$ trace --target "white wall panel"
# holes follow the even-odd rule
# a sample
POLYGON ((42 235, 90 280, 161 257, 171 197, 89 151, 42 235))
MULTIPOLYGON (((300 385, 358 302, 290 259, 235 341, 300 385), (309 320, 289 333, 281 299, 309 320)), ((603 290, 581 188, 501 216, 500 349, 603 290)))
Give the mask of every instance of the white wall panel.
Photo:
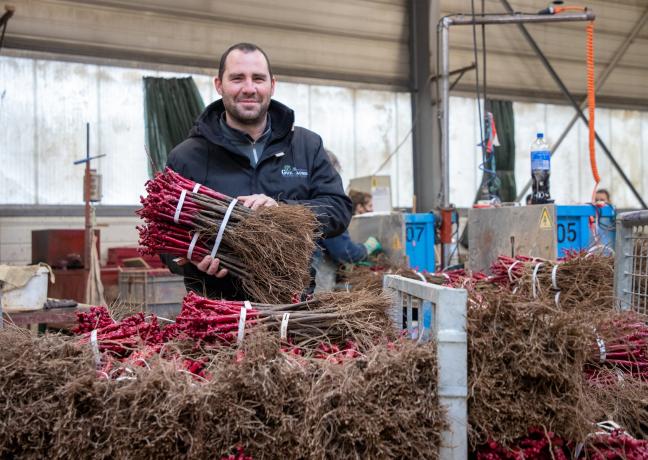
MULTIPOLYGON (((91 122, 91 155, 107 154, 93 164, 103 176, 103 204, 138 204, 147 175, 147 159, 144 148, 143 76, 180 77, 184 74, 44 60, 36 60, 0 57, 0 72, 10 77, 4 101, 11 101, 7 123, 0 135, 6 135, 6 142, 0 146, 0 152, 9 164, 2 173, 7 177, 0 186, 0 203, 49 204, 82 204, 83 166, 72 166, 73 161, 85 156, 85 121, 91 122), (8 189, 13 179, 18 177, 25 188, 8 189), (20 152, 19 160, 12 161, 13 152, 20 152), (28 190, 32 193, 15 194, 15 190, 28 190)), ((343 166, 343 179, 346 184, 350 178, 363 174, 372 174, 400 142, 404 141, 398 152, 381 172, 392 176, 394 204, 401 206, 412 206, 412 178, 411 103, 409 93, 397 93, 389 91, 369 91, 337 86, 324 86, 279 81, 274 98, 295 110, 296 125, 311 129, 321 135, 325 146, 337 154, 343 166)), ((218 97, 209 77, 202 75, 193 77, 206 104, 218 97)))
MULTIPOLYGON (((611 139, 609 146, 617 161, 634 186, 641 194, 642 180, 642 149, 646 149, 641 143, 641 112, 626 110, 618 110, 611 113, 610 127, 611 139)), ((626 203, 630 206, 635 207, 640 205, 617 171, 613 170, 611 174, 611 181, 613 185, 612 195, 615 203, 626 203)), ((605 155, 599 147, 597 156, 605 155)))
POLYGON ((35 154, 37 143, 37 126, 35 122, 34 103, 34 85, 35 61, 28 59, 0 59, 0 165, 0 203, 9 204, 33 202, 36 196, 35 175, 35 154))
POLYGON ((397 164, 396 181, 391 180, 396 183, 395 189, 397 194, 395 198, 395 202, 397 206, 406 207, 412 207, 413 187, 413 157, 412 128, 411 97, 409 93, 400 93, 396 95, 396 110, 397 114, 396 125, 396 130, 397 148, 400 147, 393 161, 397 164))
POLYGON ((96 154, 98 146, 97 125, 98 117, 97 94, 97 66, 71 63, 36 61, 36 113, 39 139, 37 147, 38 156, 37 173, 37 191, 40 204, 79 204, 83 202, 83 182, 84 166, 80 165, 71 168, 72 162, 86 156, 86 121, 91 125, 90 155, 96 154))
POLYGON ((480 143, 476 100, 468 98, 452 97, 450 101, 450 159, 449 163, 450 173, 450 200, 455 206, 462 207, 472 206, 476 191, 480 183, 482 174, 479 168, 481 161, 481 153, 478 143, 480 143))
POLYGON ((295 124, 309 129, 310 123, 310 89, 309 85, 296 83, 284 82, 279 81, 276 85, 275 90, 274 99, 291 108, 295 113, 295 124))
POLYGON ((98 74, 99 119, 98 130, 92 127, 95 136, 98 136, 99 147, 95 153, 108 155, 94 162, 103 177, 103 193, 102 204, 112 205, 138 202, 137 197, 144 192, 144 183, 148 177, 148 159, 146 155, 143 118, 144 110, 143 104, 142 79, 145 73, 139 70, 108 67, 100 67, 98 74))
POLYGON ((321 136, 325 147, 331 151, 337 156, 342 168, 341 174, 344 186, 346 187, 350 178, 354 177, 355 172, 353 163, 354 147, 353 90, 348 88, 325 86, 311 86, 309 93, 309 115, 310 123, 309 128, 321 136))
MULTIPOLYGON (((379 91, 358 90, 356 93, 355 110, 356 138, 355 160, 356 176, 364 176, 373 175, 377 169, 386 159, 396 146, 393 129, 396 114, 393 95, 387 92, 379 91)), ((384 174, 394 173, 393 161, 380 172, 384 174)), ((391 184, 393 189, 395 184, 391 184)))

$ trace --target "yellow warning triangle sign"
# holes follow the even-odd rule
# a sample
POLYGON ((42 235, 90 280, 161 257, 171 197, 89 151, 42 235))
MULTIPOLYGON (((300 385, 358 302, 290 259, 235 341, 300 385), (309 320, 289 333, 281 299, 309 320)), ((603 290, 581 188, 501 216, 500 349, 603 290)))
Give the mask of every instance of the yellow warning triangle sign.
POLYGON ((548 229, 552 228, 552 220, 550 216, 547 208, 546 207, 542 209, 542 210, 540 222, 540 228, 544 229, 548 229))

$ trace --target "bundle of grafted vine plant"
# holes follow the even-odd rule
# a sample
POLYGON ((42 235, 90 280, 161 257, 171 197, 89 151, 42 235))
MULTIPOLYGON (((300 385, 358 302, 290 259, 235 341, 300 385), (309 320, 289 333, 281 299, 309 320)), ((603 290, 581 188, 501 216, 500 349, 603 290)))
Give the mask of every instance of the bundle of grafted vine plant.
POLYGON ((370 265, 350 265, 342 266, 338 272, 340 279, 349 286, 350 290, 368 290, 381 291, 382 289, 384 275, 397 275, 416 280, 438 284, 442 284, 450 278, 442 273, 437 273, 421 272, 411 268, 406 265, 395 263, 387 258, 383 253, 370 259, 370 265))
POLYGON ((207 371, 213 378, 204 381, 179 369, 179 360, 168 360, 156 354, 146 359, 146 365, 132 366, 128 378, 112 379, 98 378, 91 346, 79 346, 78 339, 59 335, 38 337, 27 332, 6 328, 0 331, 0 400, 3 410, 0 426, 0 458, 187 459, 218 458, 244 449, 246 455, 259 459, 311 458, 315 459, 400 458, 437 459, 441 430, 446 420, 437 398, 437 362, 434 343, 419 345, 412 342, 396 342, 392 348, 382 344, 365 351, 362 356, 340 363, 294 356, 280 351, 281 342, 277 334, 251 334, 238 351, 223 346, 199 349, 204 355, 207 371))
POLYGON ((577 308, 602 311, 611 310, 613 303, 614 257, 601 253, 575 253, 557 262, 537 258, 500 256, 491 267, 491 281, 509 288, 521 299, 531 299, 548 300, 564 308, 577 308))
POLYGON ((300 293, 309 282, 309 262, 314 249, 318 224, 315 215, 305 206, 281 205, 274 207, 263 207, 255 211, 245 207, 236 200, 183 177, 168 168, 146 184, 147 196, 141 198, 142 208, 137 212, 147 223, 139 228, 141 252, 148 254, 172 254, 198 262, 208 255, 219 258, 223 267, 228 269, 231 275, 240 279, 243 288, 250 297, 261 302, 276 303, 289 301, 294 294, 300 293))
POLYGON ((591 344, 591 353, 588 365, 585 370, 589 380, 599 385, 614 384, 631 376, 636 379, 648 382, 648 327, 645 316, 629 311, 611 311, 606 314, 602 314, 596 324, 596 342, 591 344))
POLYGON ((293 304, 263 304, 237 301, 213 300, 198 295, 192 292, 185 297, 181 312, 176 318, 175 329, 193 339, 210 343, 231 344, 243 341, 246 331, 251 328, 262 327, 277 331, 285 341, 290 340, 295 344, 301 346, 313 345, 323 340, 332 343, 342 344, 348 341, 352 341, 362 348, 369 346, 381 339, 393 336, 393 328, 387 314, 390 299, 369 291, 361 291, 352 293, 340 292, 321 294, 309 301, 293 304))

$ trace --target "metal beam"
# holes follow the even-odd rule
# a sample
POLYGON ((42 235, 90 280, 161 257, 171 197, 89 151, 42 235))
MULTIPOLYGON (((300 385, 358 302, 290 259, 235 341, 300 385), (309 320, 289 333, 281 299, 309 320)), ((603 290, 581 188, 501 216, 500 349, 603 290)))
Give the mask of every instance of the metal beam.
POLYGON ((444 17, 444 21, 449 25, 470 25, 509 24, 538 23, 558 22, 574 22, 591 21, 595 19, 594 13, 590 11, 579 13, 567 13, 558 15, 540 14, 527 14, 514 12, 511 8, 508 14, 489 14, 472 16, 472 15, 457 14, 444 17))
MULTIPOLYGON (((552 78, 577 112, 578 116, 587 125, 588 121, 580 107, 579 103, 575 99, 546 57, 536 42, 530 34, 524 24, 518 23, 518 27, 529 44, 538 56, 552 78)), ((597 133, 595 133, 596 139, 599 145, 615 168, 621 176, 644 209, 648 207, 612 154, 606 145, 597 133)), ((508 12, 512 13, 513 9, 507 0, 500 0, 508 12)))
MULTIPOLYGON (((617 66, 621 59, 625 54, 629 47, 642 29, 644 25, 648 22, 648 7, 643 13, 633 28, 621 44, 613 54, 613 58, 608 64, 601 75, 596 79, 596 91, 599 91, 603 86, 612 72, 617 66)), ((567 136, 571 129, 579 118, 579 114, 576 112, 553 146, 551 154, 553 156, 567 136)), ((533 180, 529 180, 516 197, 516 201, 521 201, 531 186, 533 180)), ((582 111, 587 105, 587 97, 584 97, 579 106, 582 111)))
POLYGON ((442 177, 440 163, 438 104, 433 104, 434 84, 430 82, 430 75, 437 75, 436 60, 436 34, 430 33, 440 16, 439 2, 434 0, 409 0, 410 24, 410 68, 412 99, 414 193, 416 210, 425 212, 438 208, 442 177))

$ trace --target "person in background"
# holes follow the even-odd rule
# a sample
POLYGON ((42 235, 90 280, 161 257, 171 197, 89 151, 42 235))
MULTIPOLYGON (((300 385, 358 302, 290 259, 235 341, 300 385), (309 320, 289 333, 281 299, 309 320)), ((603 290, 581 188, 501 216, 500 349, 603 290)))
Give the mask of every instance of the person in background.
MULTIPOLYGON (((347 230, 338 236, 324 239, 321 246, 336 264, 355 263, 366 260, 368 256, 380 251, 382 248, 378 240, 374 237, 370 237, 363 243, 357 243, 353 242, 347 230)), ((350 191, 350 197, 353 204, 353 215, 362 214, 373 210, 371 196, 369 193, 354 191, 350 191)), ((341 171, 341 165, 335 154, 327 149, 325 149, 332 166, 339 174, 341 171)))
MULTIPOLYGON (((334 237, 345 231, 351 217, 352 204, 345 192, 339 175, 330 164, 319 135, 301 127, 294 127, 294 111, 273 99, 276 82, 267 54, 253 43, 238 43, 225 51, 221 57, 214 86, 221 98, 208 106, 195 122, 188 138, 174 148, 169 154, 167 166, 181 175, 215 190, 238 199, 241 204, 254 210, 264 206, 277 206, 279 202, 287 204, 300 204, 310 207, 317 217, 324 237, 334 237)), ((219 266, 219 259, 208 256, 195 263, 182 258, 170 259, 167 254, 163 259, 174 273, 183 275, 187 289, 212 298, 242 299, 244 295, 239 281, 219 266)))
POLYGON ((610 195, 608 190, 603 188, 596 190, 594 201, 598 203, 598 202, 602 202, 607 204, 611 204, 610 195))
POLYGON ((372 195, 369 193, 355 190, 351 189, 353 190, 349 190, 349 196, 352 202, 353 210, 353 215, 358 215, 366 213, 373 212, 373 206, 372 195))

